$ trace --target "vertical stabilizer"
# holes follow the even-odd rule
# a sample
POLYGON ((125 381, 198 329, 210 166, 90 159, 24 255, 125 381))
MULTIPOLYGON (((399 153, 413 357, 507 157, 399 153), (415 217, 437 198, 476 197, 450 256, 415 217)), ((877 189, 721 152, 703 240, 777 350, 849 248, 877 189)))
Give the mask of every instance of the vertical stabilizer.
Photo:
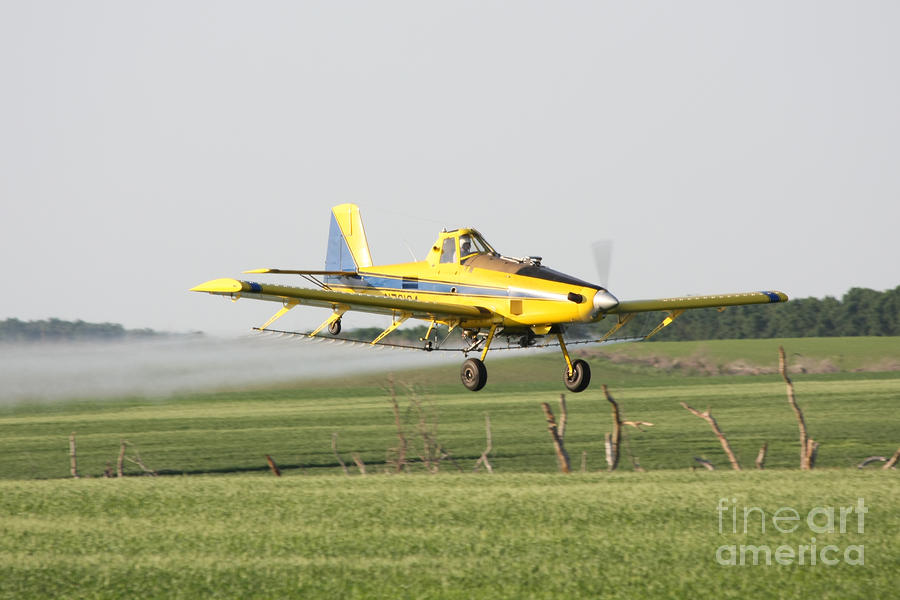
POLYGON ((354 271, 360 268, 370 267, 373 263, 358 207, 353 204, 342 204, 332 208, 325 269, 332 271, 354 271))

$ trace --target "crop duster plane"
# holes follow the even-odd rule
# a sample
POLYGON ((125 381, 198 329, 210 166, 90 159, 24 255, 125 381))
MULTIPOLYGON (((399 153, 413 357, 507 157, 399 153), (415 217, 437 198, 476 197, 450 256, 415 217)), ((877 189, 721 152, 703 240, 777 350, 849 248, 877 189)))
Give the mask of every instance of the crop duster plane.
POLYGON ((244 273, 299 274, 319 289, 253 282, 227 278, 211 280, 191 289, 236 299, 247 298, 281 303, 283 308, 257 330, 292 334, 315 339, 325 328, 333 336, 340 335, 342 316, 351 310, 391 316, 391 325, 367 344, 392 346, 382 340, 408 319, 424 320, 430 324, 420 348, 427 351, 450 349, 463 352, 467 358, 461 367, 461 381, 471 391, 482 390, 488 378, 484 361, 496 337, 506 337, 508 348, 534 346, 538 341, 555 338, 565 360, 564 383, 571 392, 581 392, 589 386, 591 372, 587 361, 570 358, 564 335, 573 326, 599 321, 612 314, 617 321, 603 337, 592 342, 606 342, 638 313, 663 311, 668 314, 651 332, 635 340, 649 338, 689 309, 786 302, 789 298, 782 292, 766 291, 638 300, 620 300, 603 287, 542 266, 540 257, 511 258, 500 255, 475 228, 442 231, 424 261, 379 266, 373 263, 358 207, 350 203, 332 207, 325 270, 255 269, 244 273), (307 333, 278 331, 268 328, 294 306, 328 307, 332 313, 316 330, 307 333), (463 347, 445 348, 435 331, 438 325, 463 331, 463 347), (467 357, 480 351, 480 357, 467 357))

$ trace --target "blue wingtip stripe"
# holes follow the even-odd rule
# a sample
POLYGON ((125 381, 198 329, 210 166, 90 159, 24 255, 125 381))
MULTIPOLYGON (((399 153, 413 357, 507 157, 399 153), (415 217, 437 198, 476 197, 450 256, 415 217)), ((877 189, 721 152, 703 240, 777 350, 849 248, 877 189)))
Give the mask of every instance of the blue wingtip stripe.
POLYGON ((769 299, 770 303, 777 303, 781 301, 780 297, 777 293, 769 291, 764 291, 760 293, 762 293, 766 295, 769 299))

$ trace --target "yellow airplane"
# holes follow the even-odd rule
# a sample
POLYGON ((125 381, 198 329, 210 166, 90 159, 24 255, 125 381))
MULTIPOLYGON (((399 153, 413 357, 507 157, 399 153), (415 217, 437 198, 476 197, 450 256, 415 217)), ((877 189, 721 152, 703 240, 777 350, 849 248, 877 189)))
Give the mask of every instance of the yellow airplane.
POLYGON ((251 282, 228 278, 212 280, 191 289, 236 299, 248 298, 282 303, 282 308, 257 330, 268 331, 273 322, 298 305, 331 308, 332 314, 316 329, 310 333, 284 332, 315 339, 325 327, 334 337, 340 334, 342 316, 351 310, 392 316, 392 324, 368 344, 384 344, 383 339, 410 318, 430 322, 421 350, 440 350, 446 340, 438 341, 435 328, 440 325, 463 331, 463 348, 451 348, 466 355, 461 371, 462 383, 472 392, 483 388, 488 378, 484 362, 493 341, 499 335, 506 337, 509 348, 514 338, 518 347, 535 346, 538 337, 555 336, 566 363, 563 382, 571 392, 581 392, 590 384, 590 366, 582 359, 571 360, 564 337, 567 328, 604 319, 608 315, 616 315, 616 322, 597 342, 607 342, 638 313, 663 310, 668 314, 653 330, 637 339, 648 339, 689 309, 786 302, 789 298, 782 292, 766 291, 639 300, 620 300, 602 287, 542 266, 540 256, 519 259, 502 256, 473 228, 442 231, 424 261, 380 266, 374 265, 357 205, 343 204, 332 208, 325 270, 255 269, 244 273, 298 274, 320 289, 251 282), (469 353, 480 351, 480 358, 468 358, 469 353))

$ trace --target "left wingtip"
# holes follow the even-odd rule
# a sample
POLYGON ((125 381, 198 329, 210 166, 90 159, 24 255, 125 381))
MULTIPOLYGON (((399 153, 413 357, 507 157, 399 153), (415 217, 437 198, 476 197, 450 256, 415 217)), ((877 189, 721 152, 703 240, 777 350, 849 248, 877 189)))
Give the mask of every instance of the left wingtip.
POLYGON ((241 282, 237 280, 229 278, 221 278, 219 279, 211 280, 191 288, 189 291, 213 293, 236 293, 242 291, 243 287, 241 282))

